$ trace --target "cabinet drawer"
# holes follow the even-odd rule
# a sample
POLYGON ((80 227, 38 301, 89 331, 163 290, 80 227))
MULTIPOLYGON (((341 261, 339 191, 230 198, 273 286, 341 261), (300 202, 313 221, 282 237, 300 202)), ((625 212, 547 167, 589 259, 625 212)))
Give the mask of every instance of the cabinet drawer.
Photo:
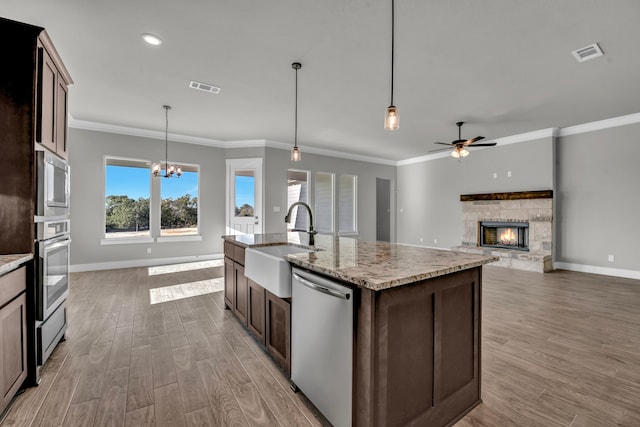
POLYGON ((245 262, 245 248, 238 246, 234 246, 234 260, 238 263, 244 266, 245 262))
POLYGON ((65 333, 67 324, 66 309, 64 301, 49 318, 38 327, 36 332, 39 351, 38 352, 38 365, 43 365, 55 348, 57 344, 65 333))
POLYGON ((0 307, 2 307, 26 289, 26 268, 24 266, 20 268, 0 277, 0 307))
POLYGON ((231 259, 233 259, 234 253, 234 248, 235 246, 231 243, 227 241, 224 241, 224 253, 225 257, 227 257, 231 259))

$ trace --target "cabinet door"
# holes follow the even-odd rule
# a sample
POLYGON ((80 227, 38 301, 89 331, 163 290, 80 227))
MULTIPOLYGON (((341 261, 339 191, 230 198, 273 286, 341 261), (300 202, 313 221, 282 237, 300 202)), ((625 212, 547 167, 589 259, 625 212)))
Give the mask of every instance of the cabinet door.
POLYGON ((38 47, 39 64, 38 69, 39 74, 38 83, 38 98, 37 115, 36 140, 43 145, 54 152, 56 151, 56 122, 55 118, 56 104, 57 80, 57 69, 52 59, 44 48, 38 47))
POLYGON ((247 324, 248 328, 258 340, 261 344, 265 345, 265 289, 250 279, 247 279, 248 283, 248 301, 247 324))
POLYGON ((55 114, 56 126, 55 124, 56 132, 56 150, 57 154, 66 159, 68 158, 67 133, 67 113, 68 93, 67 86, 63 79, 58 75, 56 94, 56 109, 55 114))
POLYGON ((234 276, 235 274, 234 269, 234 263, 230 258, 224 257, 225 274, 225 278, 224 295, 225 306, 229 309, 233 309, 234 305, 234 292, 235 288, 234 283, 234 276))
POLYGON ((291 331, 290 324, 291 314, 290 305, 287 301, 280 298, 265 290, 266 296, 266 324, 265 343, 268 351, 290 377, 290 351, 291 347, 290 340, 291 331))
POLYGON ((1 391, 0 400, 0 414, 6 406, 7 406, 22 384, 27 375, 26 342, 26 298, 24 292, 18 297, 0 310, 0 387, 1 391))
POLYGON ((238 318, 243 324, 247 325, 248 296, 248 284, 247 279, 244 273, 244 267, 234 262, 235 282, 234 308, 234 312, 238 318))

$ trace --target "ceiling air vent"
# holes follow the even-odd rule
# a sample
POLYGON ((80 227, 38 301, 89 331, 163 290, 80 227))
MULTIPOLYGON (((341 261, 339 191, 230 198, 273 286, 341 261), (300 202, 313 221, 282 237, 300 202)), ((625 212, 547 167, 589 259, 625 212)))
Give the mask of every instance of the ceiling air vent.
POLYGON ((214 94, 219 94, 222 88, 209 84, 195 81, 191 81, 189 85, 190 88, 199 90, 207 92, 214 94))
POLYGON ((591 59, 599 57, 603 55, 603 53, 601 49, 597 43, 593 44, 585 47, 571 52, 578 62, 584 62, 591 59))

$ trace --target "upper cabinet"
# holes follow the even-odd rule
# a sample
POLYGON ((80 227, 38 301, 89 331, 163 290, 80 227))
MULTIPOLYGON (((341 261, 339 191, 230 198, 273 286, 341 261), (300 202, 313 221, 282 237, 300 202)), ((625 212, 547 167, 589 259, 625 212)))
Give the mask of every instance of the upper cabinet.
POLYGON ((63 158, 67 158, 68 148, 67 132, 68 96, 67 86, 71 84, 72 80, 58 53, 45 30, 40 27, 0 18, 0 40, 4 40, 0 78, 0 147, 2 151, 3 178, 0 196, 0 254, 30 253, 34 251, 35 228, 34 223, 36 192, 35 161, 35 150, 46 149, 63 158))
POLYGON ((37 109, 36 130, 36 141, 66 159, 68 155, 67 132, 67 124, 68 86, 72 82, 68 72, 64 66, 46 32, 45 30, 38 36, 37 49, 37 94, 36 105, 37 109))

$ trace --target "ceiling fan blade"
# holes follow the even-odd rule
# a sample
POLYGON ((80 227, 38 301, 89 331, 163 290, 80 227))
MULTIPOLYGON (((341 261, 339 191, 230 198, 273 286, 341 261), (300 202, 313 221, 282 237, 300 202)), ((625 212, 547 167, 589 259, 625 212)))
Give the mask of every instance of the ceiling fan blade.
POLYGON ((467 146, 469 147, 475 147, 490 146, 494 146, 498 143, 492 142, 494 143, 489 143, 473 144, 467 146))
POLYGON ((445 145, 450 146, 453 144, 438 142, 434 142, 434 144, 445 145))
POLYGON ((484 139, 484 137, 482 136, 478 136, 472 139, 466 140, 464 143, 464 145, 468 145, 472 144, 477 141, 484 139))
POLYGON ((445 151, 449 151, 451 149, 449 148, 439 148, 441 149, 432 150, 428 151, 428 153, 441 152, 445 151))

